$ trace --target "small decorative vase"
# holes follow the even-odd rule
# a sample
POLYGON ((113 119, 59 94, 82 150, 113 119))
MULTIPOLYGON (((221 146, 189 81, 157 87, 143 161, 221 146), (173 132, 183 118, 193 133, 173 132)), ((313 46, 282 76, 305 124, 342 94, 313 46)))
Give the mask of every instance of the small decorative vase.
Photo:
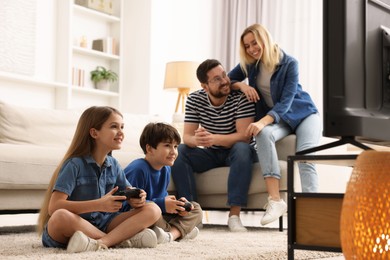
POLYGON ((343 254, 346 259, 390 259, 390 152, 368 151, 364 151, 358 156, 344 196, 341 214, 340 225, 340 235, 343 254))
POLYGON ((109 91, 110 89, 110 82, 107 80, 102 80, 97 82, 96 83, 96 88, 100 90, 102 90, 109 91))

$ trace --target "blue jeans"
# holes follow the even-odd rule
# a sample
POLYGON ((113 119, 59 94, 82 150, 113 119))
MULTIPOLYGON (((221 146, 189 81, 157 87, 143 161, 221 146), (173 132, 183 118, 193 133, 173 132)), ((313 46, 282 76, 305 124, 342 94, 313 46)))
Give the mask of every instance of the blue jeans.
POLYGON ((42 236, 42 243, 44 247, 61 248, 66 248, 67 246, 67 244, 65 244, 58 242, 51 238, 49 234, 48 233, 48 229, 47 224, 46 224, 43 231, 42 236))
POLYGON ((229 149, 205 149, 196 147, 192 148, 184 144, 180 144, 178 148, 178 156, 174 164, 171 168, 172 170, 171 174, 175 185, 178 197, 184 197, 190 201, 197 201, 196 183, 194 173, 199 174, 211 169, 219 167, 230 166, 228 181, 228 197, 227 206, 240 206, 245 207, 247 204, 248 191, 252 176, 252 167, 253 163, 258 161, 256 154, 256 150, 248 144, 243 142, 238 142, 229 149))
MULTIPOLYGON (((285 122, 281 121, 279 123, 268 125, 256 136, 257 148, 257 152, 259 159, 261 169, 264 177, 272 177, 280 180, 281 176, 275 142, 294 132, 292 130, 285 122)), ((301 151, 318 146, 320 138, 322 134, 322 124, 321 119, 318 113, 309 116, 302 121, 295 131, 297 138, 296 151, 301 151)), ((318 192, 318 177, 314 163, 299 163, 298 165, 299 169, 302 189, 303 192, 318 192)))

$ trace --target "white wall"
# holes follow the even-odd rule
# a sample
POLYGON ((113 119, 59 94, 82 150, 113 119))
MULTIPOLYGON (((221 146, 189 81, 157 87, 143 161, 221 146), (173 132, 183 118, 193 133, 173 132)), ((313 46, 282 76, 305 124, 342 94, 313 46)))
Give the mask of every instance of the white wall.
MULTIPOLYGON (((55 75, 56 67, 55 63, 56 59, 56 30, 57 26, 56 19, 56 5, 55 1, 49 0, 37 0, 37 8, 36 31, 36 41, 35 64, 35 74, 36 78, 49 81, 55 81, 55 75)), ((20 20, 20 17, 16 18, 20 20)))
POLYGON ((212 25, 212 19, 213 1, 207 0, 163 0, 165 1, 154 0, 152 6, 151 65, 151 77, 150 82, 152 91, 150 109, 151 113, 159 113, 172 115, 174 111, 178 92, 163 90, 165 71, 165 63, 172 61, 180 61, 187 60, 200 62, 213 56, 212 50, 213 42, 213 38, 212 31, 216 29, 212 25))
POLYGON ((208 0, 146 0, 142 1, 134 0, 125 0, 125 7, 125 46, 125 55, 124 78, 125 82, 122 106, 124 112, 145 113, 172 115, 176 105, 177 91, 163 91, 165 64, 170 61, 185 60, 201 61, 212 56, 212 17, 213 3, 208 0))
POLYGON ((0 0, 1 9, 0 12, 0 32, 2 36, 0 42, 0 74, 6 77, 0 77, 0 98, 12 104, 36 107, 47 107, 52 108, 56 107, 55 101, 55 90, 46 86, 42 82, 51 82, 55 81, 56 43, 56 2, 51 0, 0 0), (19 80, 9 80, 7 76, 13 74, 20 75, 19 80), (11 58, 14 56, 21 56, 21 58, 11 58))
POLYGON ((122 112, 143 113, 150 113, 150 105, 149 97, 151 93, 150 85, 151 69, 150 59, 151 51, 150 52, 151 46, 151 0, 144 0, 140 1, 136 0, 126 0, 124 3, 124 34, 123 45, 120 49, 124 57, 123 69, 122 73, 124 82, 122 91, 123 95, 122 104, 122 112))
MULTIPOLYGON (((215 50, 219 45, 215 42, 213 30, 218 30, 218 26, 214 20, 215 14, 215 0, 125 0, 124 5, 124 43, 121 49, 125 58, 123 59, 124 65, 123 77, 124 87, 123 91, 122 108, 123 112, 144 113, 155 113, 172 115, 176 104, 177 92, 163 90, 165 64, 170 61, 179 60, 191 60, 202 61, 207 58, 215 58, 215 50)), ((56 2, 51 0, 36 0, 36 17, 35 36, 34 77, 41 80, 50 81, 55 80, 56 56, 58 42, 56 42, 56 34, 61 32, 56 30, 56 2)), ((310 87, 310 93, 320 109, 322 109, 322 52, 318 43, 322 41, 322 27, 317 26, 316 33, 307 37, 307 43, 316 38, 316 44, 306 44, 300 49, 289 49, 292 36, 284 33, 280 34, 273 32, 277 41, 290 53, 300 61, 301 83, 306 90, 310 87), (302 48, 318 48, 318 68, 309 68, 302 54, 302 48)), ((272 31, 272 23, 289 25, 294 27, 307 26, 308 22, 307 13, 316 13, 317 19, 321 21, 321 9, 315 8, 314 4, 309 4, 307 10, 293 10, 300 13, 299 19, 290 20, 286 21, 285 14, 277 18, 271 17, 268 25, 272 31)), ((284 3, 282 10, 293 9, 293 3, 284 3), (288 4, 288 8, 283 7, 288 4)), ((29 100, 23 101, 24 95, 19 97, 15 102, 30 104, 29 100)), ((53 101, 42 101, 49 106, 54 107, 53 101)), ((14 3, 9 0, 0 0, 6 3, 14 3)), ((6 20, 1 23, 12 23, 12 20, 6 20)), ((321 0, 315 0, 311 1, 317 3, 321 0)), ((23 19, 23 17, 15 17, 15 19, 23 19)))

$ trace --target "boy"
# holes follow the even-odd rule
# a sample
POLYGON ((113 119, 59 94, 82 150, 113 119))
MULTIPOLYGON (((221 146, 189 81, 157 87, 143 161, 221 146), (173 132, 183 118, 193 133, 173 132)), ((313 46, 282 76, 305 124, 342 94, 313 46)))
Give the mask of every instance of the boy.
MULTIPOLYGON (((155 224, 153 229, 156 233, 158 239, 158 243, 165 243, 174 241, 178 239, 194 239, 198 234, 200 230, 196 227, 202 220, 202 210, 199 204, 195 202, 191 202, 191 207, 186 210, 185 206, 188 201, 184 197, 177 199, 172 195, 168 195, 167 189, 170 179, 171 168, 178 154, 177 148, 181 141, 181 138, 178 132, 173 126, 163 123, 149 123, 144 129, 140 137, 140 145, 145 155, 145 158, 139 158, 130 163, 124 170, 126 177, 132 185, 146 191, 147 195, 147 200, 153 201, 161 208, 162 216, 155 224)), ((129 209, 129 205, 125 205, 125 210, 129 209)))

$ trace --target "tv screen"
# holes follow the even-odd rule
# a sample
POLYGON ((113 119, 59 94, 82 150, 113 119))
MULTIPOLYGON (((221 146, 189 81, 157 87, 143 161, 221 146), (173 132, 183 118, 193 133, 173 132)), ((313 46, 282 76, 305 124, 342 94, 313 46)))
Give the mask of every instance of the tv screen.
POLYGON ((324 107, 324 136, 330 137, 349 138, 363 142, 390 145, 390 0, 324 0, 324 29, 323 33, 324 39, 324 83, 323 87, 324 107))

